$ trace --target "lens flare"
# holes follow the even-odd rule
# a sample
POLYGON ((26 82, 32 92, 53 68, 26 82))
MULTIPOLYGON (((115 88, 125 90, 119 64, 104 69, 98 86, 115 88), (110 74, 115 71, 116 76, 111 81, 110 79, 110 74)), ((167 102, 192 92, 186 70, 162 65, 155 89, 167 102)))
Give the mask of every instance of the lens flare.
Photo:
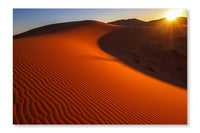
POLYGON ((184 9, 173 9, 175 10, 171 10, 167 12, 164 16, 165 17, 170 21, 171 21, 177 18, 178 17, 182 16, 182 15, 184 11, 184 9))

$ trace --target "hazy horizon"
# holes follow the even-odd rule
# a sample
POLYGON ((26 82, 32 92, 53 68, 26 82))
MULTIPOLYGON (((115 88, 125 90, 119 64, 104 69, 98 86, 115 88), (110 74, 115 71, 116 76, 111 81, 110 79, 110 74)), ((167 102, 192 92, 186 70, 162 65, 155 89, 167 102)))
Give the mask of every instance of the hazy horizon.
MULTIPOLYGON (((130 19, 135 18, 144 21, 149 21, 164 18, 164 14, 168 11, 173 9, 13 9, 13 35, 15 35, 26 31, 32 29, 46 25, 57 23, 86 20, 95 20, 107 23, 108 22, 114 21, 122 19, 130 19)), ((187 17, 187 12, 185 9, 181 17, 187 17)))

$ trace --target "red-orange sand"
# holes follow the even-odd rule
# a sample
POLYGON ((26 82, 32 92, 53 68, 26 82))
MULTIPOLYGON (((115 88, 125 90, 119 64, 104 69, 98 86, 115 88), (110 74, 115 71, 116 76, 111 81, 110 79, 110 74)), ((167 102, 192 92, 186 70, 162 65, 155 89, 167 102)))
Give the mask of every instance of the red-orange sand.
POLYGON ((104 52, 99 47, 97 40, 117 27, 110 25, 98 22, 90 23, 52 33, 24 38, 14 39, 13 44, 13 123, 16 124, 187 124, 187 90, 174 86, 144 74, 126 65, 114 57, 104 52))

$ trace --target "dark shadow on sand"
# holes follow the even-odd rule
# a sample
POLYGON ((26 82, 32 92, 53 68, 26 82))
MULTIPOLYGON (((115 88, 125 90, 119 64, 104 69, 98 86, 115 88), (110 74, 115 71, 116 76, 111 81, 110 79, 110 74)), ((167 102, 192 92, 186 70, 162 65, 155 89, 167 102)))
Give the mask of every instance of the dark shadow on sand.
POLYGON ((123 27, 119 28, 110 32, 99 39, 98 43, 101 49, 111 55, 116 57, 127 65, 141 72, 161 80, 169 83, 187 89, 187 27, 182 27, 171 25, 162 25, 160 26, 145 26, 123 27))

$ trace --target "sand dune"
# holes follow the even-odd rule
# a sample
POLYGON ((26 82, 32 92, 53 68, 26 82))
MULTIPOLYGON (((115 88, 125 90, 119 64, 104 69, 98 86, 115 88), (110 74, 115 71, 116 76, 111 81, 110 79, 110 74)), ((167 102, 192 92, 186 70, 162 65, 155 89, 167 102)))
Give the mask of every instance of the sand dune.
POLYGON ((13 40, 13 123, 16 124, 187 124, 187 90, 162 81, 152 77, 128 65, 120 58, 102 50, 102 37, 105 45, 117 38, 106 38, 112 33, 118 31, 121 27, 94 21, 82 21, 77 23, 71 28, 55 28, 47 32, 43 32, 42 30, 29 32, 28 34, 24 34, 17 37, 13 40))
POLYGON ((99 39, 99 44, 102 49, 106 52, 116 57, 121 60, 128 65, 142 72, 169 83, 182 87, 186 89, 187 87, 187 36, 186 27, 182 27, 170 24, 168 24, 164 30, 163 27, 158 26, 144 27, 146 26, 127 27, 123 27, 119 29, 113 31, 107 34, 99 39))

